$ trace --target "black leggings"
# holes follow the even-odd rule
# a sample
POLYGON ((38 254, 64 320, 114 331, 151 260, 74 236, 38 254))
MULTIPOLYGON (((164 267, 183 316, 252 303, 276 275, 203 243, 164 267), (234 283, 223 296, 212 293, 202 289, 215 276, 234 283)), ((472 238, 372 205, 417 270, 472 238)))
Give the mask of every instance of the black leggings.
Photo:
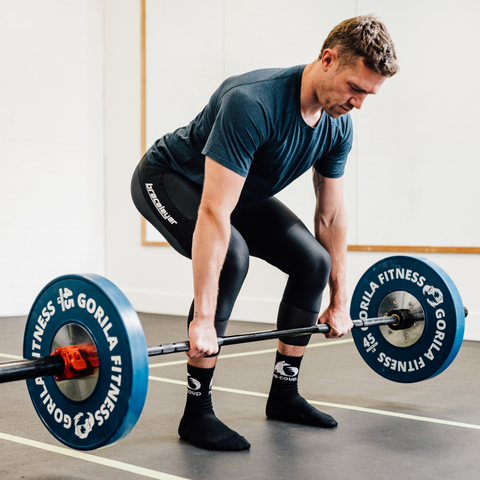
MULTIPOLYGON (((248 270, 250 255, 260 258, 284 272, 288 277, 277 319, 277 329, 286 329, 310 326, 316 324, 321 304, 322 294, 327 284, 331 266, 330 256, 293 212, 277 199, 272 197, 245 208, 234 211, 231 217, 231 238, 225 262, 220 277, 215 325, 219 336, 224 335, 233 307, 248 270)), ((131 190, 133 201, 140 213, 163 235, 173 248, 186 257, 191 258, 192 242, 201 195, 201 188, 176 172, 151 165, 145 156, 136 169, 132 179, 131 190)), ((310 335, 298 337, 286 337, 281 339, 286 344, 303 346, 308 344, 310 335)), ((189 316, 190 322, 193 314, 193 304, 189 316)))

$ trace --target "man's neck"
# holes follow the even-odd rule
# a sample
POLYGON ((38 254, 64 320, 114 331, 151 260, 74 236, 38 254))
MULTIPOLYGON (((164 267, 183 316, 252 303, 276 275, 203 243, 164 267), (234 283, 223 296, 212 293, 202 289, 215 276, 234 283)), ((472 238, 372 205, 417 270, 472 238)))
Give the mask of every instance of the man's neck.
POLYGON ((305 67, 302 78, 301 92, 300 99, 301 113, 304 120, 310 126, 315 127, 318 123, 321 117, 323 110, 316 94, 314 80, 318 74, 318 70, 321 66, 320 61, 316 60, 305 67))

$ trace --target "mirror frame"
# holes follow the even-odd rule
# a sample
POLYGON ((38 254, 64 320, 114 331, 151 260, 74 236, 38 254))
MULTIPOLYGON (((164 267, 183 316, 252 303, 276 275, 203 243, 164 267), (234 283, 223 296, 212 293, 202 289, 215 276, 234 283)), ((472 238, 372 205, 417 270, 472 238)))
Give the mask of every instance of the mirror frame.
MULTIPOLYGON (((474 254, 480 254, 480 247, 471 247, 409 246, 361 245, 348 245, 348 251, 365 252, 389 252, 412 253, 451 253, 474 254)), ((143 156, 146 151, 146 90, 146 72, 147 68, 146 63, 146 0, 141 0, 141 155, 143 156)), ((170 246, 168 242, 149 241, 147 238, 147 221, 142 217, 141 220, 141 244, 144 246, 170 246)))

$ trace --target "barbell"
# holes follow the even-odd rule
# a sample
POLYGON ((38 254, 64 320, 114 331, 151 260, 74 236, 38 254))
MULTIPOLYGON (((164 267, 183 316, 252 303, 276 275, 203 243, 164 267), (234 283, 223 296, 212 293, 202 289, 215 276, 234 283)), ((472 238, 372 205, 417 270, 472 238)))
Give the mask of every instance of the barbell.
MULTIPOLYGON (((69 447, 81 450, 90 450, 111 444, 126 436, 136 424, 145 403, 148 381, 148 356, 189 351, 188 341, 147 347, 139 317, 126 297, 111 281, 97 274, 65 275, 55 279, 45 286, 36 299, 27 318, 23 347, 24 361, 0 363, 0 383, 25 379, 31 399, 37 413, 49 431, 60 441, 69 447)), ((428 259, 405 256, 393 256, 380 261, 368 269, 357 284, 352 298, 350 312, 354 325, 352 333, 358 351, 369 366, 384 378, 403 383, 419 382, 438 375, 452 363, 460 348, 463 338, 466 311, 457 288, 445 271, 428 259)), ((329 332, 329 325, 318 325, 288 330, 275 330, 219 337, 217 342, 222 346, 293 336, 329 332)))

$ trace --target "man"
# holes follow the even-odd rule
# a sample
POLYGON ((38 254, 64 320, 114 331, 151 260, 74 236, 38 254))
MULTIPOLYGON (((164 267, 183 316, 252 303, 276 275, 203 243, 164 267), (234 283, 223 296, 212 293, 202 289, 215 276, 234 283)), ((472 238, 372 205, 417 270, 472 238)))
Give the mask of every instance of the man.
MULTIPOLYGON (((352 322, 347 311, 346 277, 346 211, 343 198, 343 174, 353 135, 349 110, 361 107, 367 95, 377 93, 384 81, 398 70, 393 42, 383 24, 371 16, 360 16, 343 22, 332 30, 325 41, 319 58, 309 65, 290 68, 261 70, 227 79, 212 96, 208 105, 189 125, 159 139, 141 161, 132 179, 132 197, 141 214, 156 227, 177 251, 193 260, 194 300, 189 316, 188 388, 185 411, 179 427, 180 437, 204 448, 218 450, 244 450, 250 447, 248 441, 221 422, 214 414, 211 398, 211 385, 218 352, 217 337, 223 335, 234 304, 248 269, 249 255, 260 257, 289 275, 278 313, 277 328, 284 329, 309 326, 319 322, 331 326, 326 338, 340 338, 352 328, 352 322), (275 194, 312 167, 316 199, 315 238, 291 211, 275 198, 275 194), (318 319, 323 291, 328 283, 330 287, 330 303, 318 319)), ((310 406, 298 393, 297 377, 309 335, 279 340, 274 373, 266 410, 267 417, 283 421, 328 428, 337 426, 334 419, 310 406)))

